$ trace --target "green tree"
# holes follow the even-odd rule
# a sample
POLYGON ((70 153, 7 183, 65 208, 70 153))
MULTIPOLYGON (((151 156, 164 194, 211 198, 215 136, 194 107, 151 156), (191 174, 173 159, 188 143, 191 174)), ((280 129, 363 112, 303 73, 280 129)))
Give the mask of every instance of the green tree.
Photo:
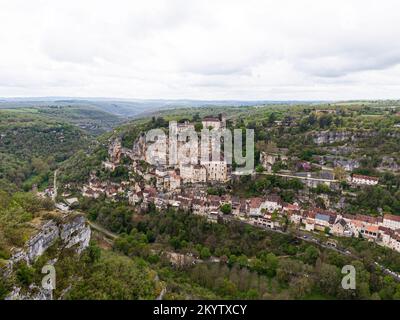
POLYGON ((203 128, 203 124, 201 122, 197 122, 196 124, 195 122, 195 131, 197 132, 201 132, 201 131, 203 128))
POLYGON ((304 253, 304 262, 311 265, 314 265, 319 256, 319 251, 313 246, 308 246, 304 253))
POLYGON ((21 284, 27 286, 31 284, 32 283, 36 272, 34 268, 30 267, 25 264, 21 264, 18 269, 16 273, 17 279, 21 284))
POLYGON ((222 213, 228 215, 226 214, 231 214, 232 210, 231 204, 230 204, 226 203, 228 204, 223 204, 220 209, 222 213))
POLYGON ((203 247, 200 252, 200 258, 203 259, 207 259, 211 257, 211 253, 209 248, 207 247, 203 247))

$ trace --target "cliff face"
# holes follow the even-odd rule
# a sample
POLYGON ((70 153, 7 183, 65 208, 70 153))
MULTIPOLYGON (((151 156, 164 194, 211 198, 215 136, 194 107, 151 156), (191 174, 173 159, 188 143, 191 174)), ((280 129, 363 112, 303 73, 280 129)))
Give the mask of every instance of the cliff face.
POLYGON ((13 291, 4 299, 7 300, 53 300, 53 297, 52 290, 44 289, 34 284, 29 286, 29 290, 26 292, 22 292, 21 288, 17 287, 14 287, 13 291))
POLYGON ((67 248, 70 248, 76 245, 76 250, 79 255, 89 244, 91 232, 89 227, 86 223, 86 219, 80 215, 67 215, 57 221, 55 220, 50 220, 42 225, 38 233, 31 237, 24 248, 16 249, 11 258, 8 266, 12 271, 12 267, 16 262, 24 261, 29 264, 33 263, 41 255, 58 240, 61 240, 60 246, 67 248))
POLYGON ((27 263, 31 263, 35 261, 37 257, 41 256, 49 247, 55 243, 59 236, 59 228, 56 222, 52 220, 50 220, 42 226, 41 231, 31 238, 28 242, 26 248, 25 252, 22 248, 15 258, 13 255, 14 260, 16 258, 16 262, 22 259, 26 261, 27 263))
POLYGON ((86 223, 86 220, 83 216, 79 215, 70 221, 61 225, 60 232, 60 236, 62 243, 64 243, 66 248, 70 248, 76 245, 76 250, 79 255, 89 244, 91 233, 90 226, 86 223))
MULTIPOLYGON (((62 216, 58 216, 45 222, 38 228, 38 232, 33 235, 27 242, 23 248, 15 249, 4 271, 5 276, 8 277, 13 273, 14 267, 17 263, 24 262, 29 265, 33 264, 46 250, 57 243, 57 249, 68 248, 73 248, 78 255, 89 245, 91 234, 90 228, 86 221, 85 216, 70 213, 62 216)), ((52 299, 52 291, 44 289, 32 283, 28 289, 23 292, 20 287, 14 287, 11 293, 6 299, 14 299, 45 300, 52 299)), ((57 261, 57 255, 56 257, 47 264, 55 264, 57 261)))
MULTIPOLYGON (((346 141, 350 141, 354 142, 374 137, 381 133, 378 131, 367 130, 347 131, 331 131, 322 131, 312 134, 313 141, 318 145, 329 144, 346 141)), ((394 132, 388 132, 384 133, 384 136, 394 138, 400 138, 400 133, 396 131, 394 132)))
POLYGON ((377 132, 367 131, 359 131, 355 132, 347 131, 321 131, 323 132, 318 132, 313 135, 313 139, 315 143, 319 145, 326 144, 330 144, 338 142, 349 141, 356 141, 367 138, 377 135, 377 132))

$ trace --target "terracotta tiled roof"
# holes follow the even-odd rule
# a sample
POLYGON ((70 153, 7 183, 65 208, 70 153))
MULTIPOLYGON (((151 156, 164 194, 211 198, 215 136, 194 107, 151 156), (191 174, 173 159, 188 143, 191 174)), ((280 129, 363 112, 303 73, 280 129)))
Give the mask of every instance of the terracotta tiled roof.
POLYGON ((263 201, 263 199, 259 197, 255 197, 257 198, 251 198, 250 201, 250 208, 259 208, 261 205, 263 201))
POLYGON ((353 178, 361 179, 366 180, 378 181, 380 179, 377 177, 367 176, 363 175, 353 174, 352 177, 353 178))
POLYGON ((369 223, 372 224, 379 224, 377 223, 382 222, 382 218, 380 217, 374 217, 365 215, 357 214, 356 215, 354 218, 356 220, 369 223))
POLYGON ((268 195, 267 197, 266 195, 266 200, 271 202, 282 203, 282 199, 277 195, 268 195))
POLYGON ((378 226, 368 226, 364 229, 370 232, 378 232, 378 228, 379 230, 378 226))
POLYGON ((317 212, 312 211, 308 211, 305 213, 307 218, 315 219, 316 213, 317 212))
POLYGON ((381 231, 381 232, 389 235, 393 234, 394 231, 391 229, 386 227, 380 226, 379 225, 378 230, 381 231))
POLYGON ((389 214, 385 214, 383 218, 383 219, 388 220, 399 222, 400 222, 400 216, 389 214))
POLYGON ((285 205, 284 208, 285 210, 296 211, 300 210, 300 207, 298 205, 290 204, 289 203, 285 205))
POLYGON ((208 116, 204 117, 202 121, 213 122, 220 122, 220 119, 217 117, 211 116, 208 116))

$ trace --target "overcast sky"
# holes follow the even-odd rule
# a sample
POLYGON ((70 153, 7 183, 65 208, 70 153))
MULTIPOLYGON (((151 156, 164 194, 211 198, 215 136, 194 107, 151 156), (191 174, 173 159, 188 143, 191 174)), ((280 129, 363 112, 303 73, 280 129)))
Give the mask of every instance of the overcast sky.
POLYGON ((400 98, 400 1, 378 0, 310 1, 224 0, 147 0, 143 1, 97 0, 0 0, 0 97, 33 96, 117 97, 126 98, 261 99, 277 100, 316 99, 400 98))

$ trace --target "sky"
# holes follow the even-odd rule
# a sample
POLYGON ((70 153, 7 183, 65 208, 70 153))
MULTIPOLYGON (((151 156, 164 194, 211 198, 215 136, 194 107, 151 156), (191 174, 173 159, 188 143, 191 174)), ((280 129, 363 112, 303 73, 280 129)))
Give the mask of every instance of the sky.
POLYGON ((244 100, 338 100, 361 99, 400 99, 400 1, 382 0, 337 0, 333 1, 309 0, 240 0, 145 0, 106 0, 0 0, 0 97, 37 97, 50 96, 217 100, 221 99, 244 100))

